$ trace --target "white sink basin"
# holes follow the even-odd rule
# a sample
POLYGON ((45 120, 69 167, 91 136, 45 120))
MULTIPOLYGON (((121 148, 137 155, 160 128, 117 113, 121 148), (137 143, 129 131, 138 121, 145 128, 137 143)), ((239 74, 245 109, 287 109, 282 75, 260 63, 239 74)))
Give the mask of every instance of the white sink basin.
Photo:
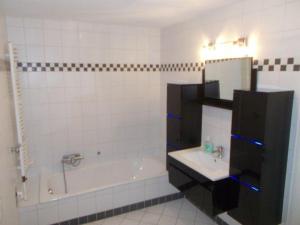
POLYGON ((183 150, 168 153, 168 155, 184 164, 199 173, 211 180, 214 181, 220 180, 225 178, 229 176, 229 163, 226 162, 221 159, 213 157, 213 155, 208 153, 205 153, 199 146, 198 148, 194 148, 183 150))

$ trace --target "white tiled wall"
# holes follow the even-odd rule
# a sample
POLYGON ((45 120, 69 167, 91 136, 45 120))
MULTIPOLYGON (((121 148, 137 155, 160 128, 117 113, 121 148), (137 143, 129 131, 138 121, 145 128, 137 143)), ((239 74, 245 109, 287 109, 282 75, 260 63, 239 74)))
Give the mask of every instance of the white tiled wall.
POLYGON ((86 216, 91 214, 100 212, 148 200, 176 193, 179 191, 169 184, 167 175, 162 176, 113 187, 73 197, 64 198, 62 199, 47 203, 42 203, 32 206, 22 207, 19 209, 21 220, 21 225, 47 225, 68 220, 82 216, 86 216))
POLYGON ((14 134, 13 115, 12 109, 11 94, 9 86, 9 75, 8 68, 4 65, 8 62, 5 56, 7 53, 7 43, 4 17, 0 14, 0 110, 1 108, 0 117, 0 184, 0 224, 3 225, 9 224, 12 225, 18 225, 18 218, 16 206, 15 192, 16 170, 16 165, 14 154, 9 151, 11 147, 16 146, 14 134))
MULTIPOLYGON (((230 6, 215 10, 192 20, 166 28, 161 31, 161 63, 197 62, 202 61, 199 53, 206 40, 212 41, 220 37, 226 40, 233 40, 239 37, 246 36, 253 40, 256 40, 256 50, 252 56, 259 59, 280 57, 278 58, 295 57, 296 64, 300 64, 300 22, 299 18, 300 0, 278 0, 274 1, 266 0, 246 0, 244 1, 238 1, 230 6)), ((300 218, 299 212, 300 208, 298 191, 300 187, 300 163, 295 160, 300 156, 299 146, 300 142, 299 135, 300 127, 299 120, 300 72, 260 72, 258 83, 259 87, 269 87, 295 90, 295 96, 290 145, 285 198, 283 215, 287 225, 295 225, 299 224, 300 218)), ((217 142, 227 147, 229 144, 231 117, 231 113, 226 110, 216 109, 209 107, 204 107, 203 120, 203 135, 209 134, 217 142)), ((201 73, 175 72, 166 72, 162 74, 162 106, 165 104, 165 83, 171 81, 201 82, 201 73)), ((162 107, 162 111, 164 114, 166 108, 162 107)), ((229 159, 229 152, 227 152, 226 158, 229 159)))
MULTIPOLYGON (((38 172, 42 166, 55 170, 61 170, 60 161, 63 154, 77 152, 84 153, 85 157, 83 164, 98 161, 160 153, 161 147, 160 126, 160 72, 29 72, 22 73, 26 124, 28 133, 30 154, 35 162, 31 172, 38 172), (96 152, 102 152, 99 157, 96 152)), ((7 17, 8 39, 16 45, 19 53, 19 60, 25 62, 60 62, 105 63, 138 63, 155 64, 160 62, 160 30, 151 28, 131 27, 96 24, 88 24, 79 22, 55 21, 7 17)))

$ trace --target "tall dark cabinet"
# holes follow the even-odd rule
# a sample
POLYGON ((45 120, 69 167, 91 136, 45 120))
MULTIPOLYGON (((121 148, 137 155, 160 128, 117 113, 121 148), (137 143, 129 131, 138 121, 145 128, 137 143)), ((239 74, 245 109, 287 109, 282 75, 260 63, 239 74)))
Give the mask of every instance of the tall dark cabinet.
POLYGON ((288 151, 293 95, 293 91, 259 91, 255 92, 247 91, 235 91, 233 105, 232 129, 230 163, 230 171, 231 179, 235 181, 239 187, 239 203, 236 209, 229 211, 229 215, 244 225, 276 225, 281 223, 283 201, 286 169, 288 151))
POLYGON ((202 112, 201 96, 203 91, 201 84, 168 84, 167 87, 167 153, 169 152, 187 148, 196 147, 201 145, 202 112))

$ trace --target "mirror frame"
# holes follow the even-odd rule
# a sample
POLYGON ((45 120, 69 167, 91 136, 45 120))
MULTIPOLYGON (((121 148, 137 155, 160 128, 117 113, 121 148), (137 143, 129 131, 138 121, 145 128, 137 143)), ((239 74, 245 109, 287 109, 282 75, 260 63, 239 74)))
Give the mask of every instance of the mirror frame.
MULTIPOLYGON (((205 97, 205 66, 204 69, 202 71, 202 81, 203 87, 201 95, 203 96, 202 103, 204 105, 205 105, 222 108, 232 110, 233 106, 233 100, 217 99, 213 98, 205 97)), ((250 87, 250 91, 256 91, 257 89, 257 69, 254 69, 253 66, 253 58, 251 57, 249 57, 251 60, 251 76, 250 81, 251 79, 250 87)), ((213 60, 208 60, 213 62, 211 63, 222 61, 229 60, 231 59, 215 59, 213 60)), ((248 57, 240 57, 242 58, 233 58, 236 59, 243 59, 248 57)))

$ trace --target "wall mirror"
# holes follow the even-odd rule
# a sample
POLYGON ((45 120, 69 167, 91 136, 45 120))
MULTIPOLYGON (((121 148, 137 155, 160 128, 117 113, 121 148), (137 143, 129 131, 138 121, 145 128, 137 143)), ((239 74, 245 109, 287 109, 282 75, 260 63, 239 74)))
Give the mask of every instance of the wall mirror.
POLYGON ((205 70, 203 70, 204 97, 204 104, 223 108, 232 109, 233 94, 234 90, 256 90, 256 70, 252 69, 252 57, 246 57, 244 58, 225 59, 215 60, 210 60, 205 62, 205 70))

